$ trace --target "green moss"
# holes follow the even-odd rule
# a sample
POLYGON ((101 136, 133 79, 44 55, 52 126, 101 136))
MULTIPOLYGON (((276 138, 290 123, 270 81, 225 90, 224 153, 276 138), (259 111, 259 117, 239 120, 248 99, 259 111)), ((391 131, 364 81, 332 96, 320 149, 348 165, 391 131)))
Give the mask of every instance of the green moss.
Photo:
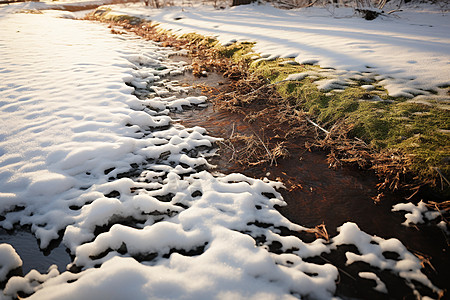
MULTIPOLYGON (((289 100, 291 105, 298 109, 302 109, 310 114, 325 127, 330 127, 339 120, 344 119, 355 126, 349 134, 362 139, 379 150, 388 149, 397 149, 411 155, 413 159, 412 170, 424 179, 431 176, 436 176, 436 172, 432 167, 437 167, 446 177, 450 177, 450 170, 448 161, 450 160, 450 134, 445 130, 450 130, 450 112, 436 107, 422 105, 407 102, 406 98, 390 98, 383 87, 378 87, 374 90, 369 92, 363 89, 357 84, 347 88, 342 93, 324 93, 319 91, 314 83, 315 79, 308 77, 300 81, 277 83, 278 91, 282 97, 289 100), (374 96, 378 96, 385 101, 369 101, 361 99, 369 99, 374 96)), ((318 66, 310 66, 282 64, 283 60, 267 61, 262 60, 251 63, 250 70, 265 77, 273 83, 283 80, 290 74, 316 70, 318 66)))
POLYGON ((250 59, 248 55, 249 53, 253 53, 253 49, 254 43, 244 42, 240 43, 234 43, 230 45, 226 46, 216 46, 221 56, 233 59, 236 62, 243 60, 247 61, 250 59))
POLYGON ((317 67, 304 65, 297 65, 283 64, 290 59, 277 59, 271 61, 263 60, 259 60, 253 61, 250 65, 250 71, 254 72, 258 75, 264 76, 269 79, 272 83, 280 81, 286 78, 290 74, 300 73, 305 71, 317 69, 317 67))
POLYGON ((413 156, 413 162, 412 169, 423 178, 436 175, 432 167, 438 167, 447 177, 450 173, 448 161, 450 154, 450 135, 444 130, 448 130, 450 125, 450 112, 427 106, 404 102, 399 102, 395 103, 364 103, 359 105, 358 109, 348 114, 347 119, 355 125, 352 134, 363 139, 377 148, 381 150, 386 148, 393 149, 398 149, 413 156))

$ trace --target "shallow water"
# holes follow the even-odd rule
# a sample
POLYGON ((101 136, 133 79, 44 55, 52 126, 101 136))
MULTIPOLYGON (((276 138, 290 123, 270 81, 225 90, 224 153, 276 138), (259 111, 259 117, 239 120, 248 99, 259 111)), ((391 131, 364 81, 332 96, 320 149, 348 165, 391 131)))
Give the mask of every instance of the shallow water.
POLYGON ((65 271, 67 266, 71 261, 70 255, 66 252, 66 248, 63 244, 59 244, 51 250, 49 249, 42 251, 39 247, 38 242, 32 233, 24 229, 22 230, 18 229, 11 232, 8 232, 3 229, 0 229, 0 243, 7 243, 13 246, 21 258, 23 262, 22 268, 23 274, 27 274, 30 270, 35 269, 41 273, 47 273, 49 267, 54 264, 58 265, 58 270, 61 272, 65 271))

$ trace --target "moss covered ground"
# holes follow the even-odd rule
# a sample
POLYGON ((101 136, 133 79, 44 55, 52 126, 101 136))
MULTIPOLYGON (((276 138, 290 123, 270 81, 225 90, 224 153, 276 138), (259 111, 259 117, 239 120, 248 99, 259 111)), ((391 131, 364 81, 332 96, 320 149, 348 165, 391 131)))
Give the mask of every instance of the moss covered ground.
MULTIPOLYGON (((329 93, 320 91, 313 82, 321 78, 306 78, 299 81, 288 81, 277 84, 278 91, 284 98, 289 99, 291 105, 308 113, 325 128, 329 128, 339 120, 344 120, 352 125, 351 135, 361 139, 378 151, 388 149, 401 151, 412 158, 411 170, 421 177, 436 177, 438 168, 446 178, 450 173, 450 111, 434 106, 411 102, 403 98, 393 98, 387 95, 380 86, 369 92, 357 84, 347 87, 343 90, 329 93), (375 97, 382 100, 369 101, 375 97)), ((264 61, 252 66, 252 71, 261 74, 272 82, 280 82, 290 74, 305 72, 319 67, 283 64, 278 61, 264 61)))

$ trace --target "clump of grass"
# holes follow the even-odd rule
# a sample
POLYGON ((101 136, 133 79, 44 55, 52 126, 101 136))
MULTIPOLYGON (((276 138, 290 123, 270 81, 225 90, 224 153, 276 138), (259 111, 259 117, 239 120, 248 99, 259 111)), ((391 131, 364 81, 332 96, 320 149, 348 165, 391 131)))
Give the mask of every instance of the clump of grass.
POLYGON ((242 165, 249 166, 254 166, 267 163, 271 165, 277 165, 277 159, 289 156, 289 153, 285 146, 285 142, 272 143, 263 136, 262 138, 255 133, 250 135, 235 134, 229 138, 224 140, 221 145, 233 151, 231 159, 242 165))
POLYGON ((216 47, 218 51, 220 56, 228 58, 233 59, 234 62, 238 62, 243 60, 247 60, 249 59, 248 55, 249 53, 253 53, 253 49, 254 43, 246 42, 237 42, 239 43, 234 43, 230 45, 225 46, 223 45, 216 45, 216 47))
MULTIPOLYGON (((345 92, 334 95, 327 105, 318 109, 318 120, 325 124, 331 124, 342 118, 354 126, 349 135, 362 139, 378 151, 389 149, 403 152, 411 157, 411 170, 425 180, 438 176, 434 168, 438 168, 447 178, 450 173, 449 163, 450 153, 450 135, 446 132, 450 125, 450 112, 438 108, 402 101, 396 101, 392 103, 380 102, 357 101, 362 92, 349 88, 345 92)), ((321 104, 323 101, 317 100, 321 104)))

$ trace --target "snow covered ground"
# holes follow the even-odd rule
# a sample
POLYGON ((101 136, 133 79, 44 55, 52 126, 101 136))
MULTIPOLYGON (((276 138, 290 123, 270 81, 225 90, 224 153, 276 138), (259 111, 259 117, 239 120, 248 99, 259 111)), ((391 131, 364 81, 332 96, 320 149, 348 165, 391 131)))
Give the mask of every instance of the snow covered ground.
POLYGON ((160 23, 162 28, 169 29, 178 34, 193 32, 215 37, 224 44, 236 41, 256 41, 255 50, 262 58, 293 57, 297 62, 317 64, 324 68, 333 68, 337 71, 326 75, 335 80, 338 76, 341 83, 350 78, 363 79, 366 72, 371 74, 365 78, 370 82, 384 86, 392 96, 416 97, 416 101, 438 102, 448 108, 450 98, 443 87, 448 87, 450 83, 450 25, 448 12, 443 14, 436 6, 423 5, 419 7, 403 7, 403 11, 388 15, 383 15, 372 21, 367 21, 354 13, 353 9, 349 8, 330 9, 313 7, 296 10, 280 10, 268 5, 253 5, 239 6, 224 10, 217 10, 210 7, 177 7, 161 10, 147 9, 138 4, 112 6, 114 13, 135 15, 160 23), (437 95, 429 92, 434 91, 437 95))
MULTIPOLYGON (((215 153, 212 146, 217 140, 200 127, 186 128, 174 123, 168 113, 190 105, 203 105, 206 97, 192 97, 171 78, 184 71, 185 63, 170 61, 171 50, 129 35, 112 35, 104 25, 54 17, 65 13, 24 14, 12 13, 15 9, 30 8, 29 4, 0 7, 0 75, 0 226, 7 228, 29 225, 43 248, 60 235, 74 258, 69 271, 50 267, 47 275, 32 271, 22 277, 11 277, 0 296, 8 300, 18 293, 33 294, 31 299, 138 299, 161 298, 200 299, 289 299, 293 298, 330 299, 335 294, 338 269, 330 264, 315 264, 304 260, 331 251, 341 245, 355 245, 359 251, 346 253, 347 264, 362 261, 371 266, 371 272, 361 272, 359 277, 373 280, 381 296, 391 287, 383 280, 382 271, 388 271, 401 278, 415 291, 418 282, 435 293, 439 291, 421 271, 421 261, 396 239, 384 239, 366 234, 353 223, 342 224, 338 235, 328 242, 323 239, 306 242, 288 233, 309 230, 288 221, 273 206, 285 204, 277 189, 280 183, 250 178, 240 174, 211 174, 207 158, 215 153), (396 259, 385 258, 384 252, 397 253, 396 259), (133 92, 148 93, 148 97, 134 97, 133 92)), ((0 281, 23 262, 11 246, 0 245, 0 281)), ((234 13, 255 7, 234 9, 234 13)), ((182 12, 167 10, 168 15, 182 12)))

